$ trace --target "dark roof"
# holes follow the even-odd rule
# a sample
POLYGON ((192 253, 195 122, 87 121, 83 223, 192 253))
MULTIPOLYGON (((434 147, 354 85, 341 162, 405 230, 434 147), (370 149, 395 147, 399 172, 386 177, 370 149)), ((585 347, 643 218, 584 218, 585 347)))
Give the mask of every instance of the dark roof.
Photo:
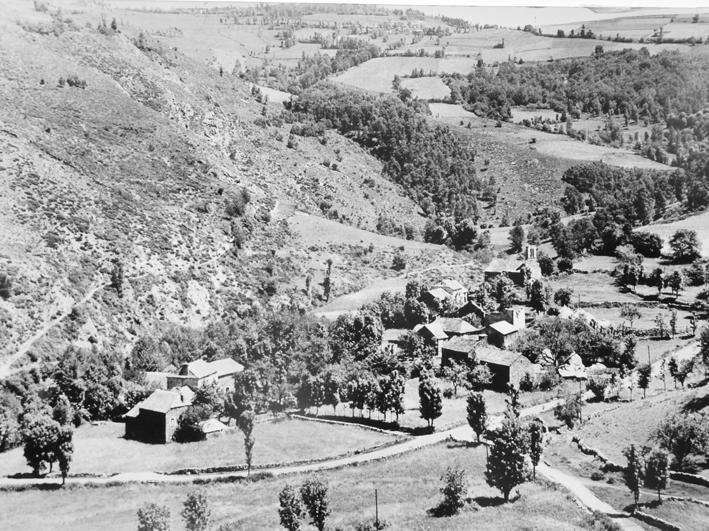
POLYGON ((442 349, 445 350, 459 353, 468 354, 475 350, 480 341, 480 338, 476 336, 458 336, 460 337, 455 337, 447 341, 441 345, 442 349))
POLYGON ((446 334, 470 334, 476 332, 476 328, 466 321, 460 318, 440 317, 433 322, 435 323, 439 323, 446 334))
POLYGON ((495 365, 510 366, 517 362, 529 364, 529 361, 520 353, 501 349, 489 344, 482 344, 475 348, 475 356, 478 361, 495 365))

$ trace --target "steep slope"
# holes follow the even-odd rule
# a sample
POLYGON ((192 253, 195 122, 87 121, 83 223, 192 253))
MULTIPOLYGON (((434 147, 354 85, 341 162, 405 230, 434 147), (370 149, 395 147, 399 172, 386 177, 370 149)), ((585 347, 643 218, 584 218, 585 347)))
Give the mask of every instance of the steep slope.
MULTIPOLYGON (((350 141, 328 131, 326 144, 315 138, 301 138, 293 150, 285 144, 291 127, 278 118, 280 106, 259 104, 248 86, 152 41, 138 47, 129 35, 84 28, 53 10, 36 12, 28 2, 18 2, 0 21, 0 187, 0 270, 12 280, 12 296, 0 303, 0 359, 7 357, 55 316, 68 316, 27 349, 33 355, 52 355, 71 342, 127 350, 138 336, 171 325, 203 326, 233 312, 244 313, 264 304, 275 306, 309 304, 302 292, 303 280, 310 271, 318 278, 328 257, 342 265, 335 280, 333 295, 359 287, 369 278, 391 275, 392 246, 378 246, 370 252, 368 242, 312 246, 307 236, 291 230, 287 219, 297 210, 330 217, 364 229, 373 229, 382 212, 398 223, 423 224, 417 207, 396 187, 381 177, 379 163, 350 141), (250 241, 241 249, 235 250, 229 206, 243 186, 252 195, 242 223, 251 229, 250 241), (108 286, 116 258, 124 265, 123 297, 108 286), (79 309, 75 302, 93 293, 79 309), (336 171, 324 161, 339 161, 336 171)), ((410 247, 405 252, 414 266, 445 250, 410 247)))

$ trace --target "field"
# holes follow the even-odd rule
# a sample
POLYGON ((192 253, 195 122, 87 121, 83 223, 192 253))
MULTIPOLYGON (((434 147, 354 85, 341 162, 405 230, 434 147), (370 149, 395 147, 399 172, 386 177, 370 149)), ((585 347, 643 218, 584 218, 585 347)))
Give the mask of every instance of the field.
POLYGON ((406 78, 401 80, 401 87, 411 91, 413 96, 422 100, 445 99, 450 95, 450 90, 440 77, 423 77, 421 78, 406 78))
MULTIPOLYGON (((84 425, 76 431, 74 439, 75 450, 72 465, 72 474, 109 474, 121 472, 139 472, 144 471, 169 472, 186 468, 198 468, 244 464, 243 434, 237 430, 226 432, 201 442, 178 444, 154 445, 123 439, 124 424, 110 422, 102 425, 84 425)), ((258 423, 254 430, 255 441, 254 466, 278 463, 332 457, 352 451, 361 450, 396 440, 393 436, 367 429, 299 420, 258 423)), ((10 475, 29 471, 22 454, 22 447, 2 454, 0 461, 0 475, 10 475)))
POLYGON ((642 227, 636 230, 650 231, 657 234, 665 240, 665 247, 662 252, 669 253, 670 249, 668 243, 674 232, 680 229, 688 229, 696 231, 701 245, 701 252, 704 257, 709 257, 709 211, 703 213, 688 217, 682 220, 666 223, 653 224, 642 227))
MULTIPOLYGON (((524 521, 525 528, 555 531, 567 531, 593 528, 588 517, 563 491, 536 483, 527 483, 520 488, 521 498, 508 505, 498 506, 499 492, 485 485, 482 473, 485 461, 485 451, 481 448, 450 447, 440 444, 407 455, 385 461, 325 472, 320 475, 328 482, 332 514, 328 521, 331 528, 352 529, 356 524, 374 518, 374 488, 378 490, 380 518, 387 521, 393 529, 465 530, 470 529, 513 529, 524 521), (439 491, 441 474, 450 466, 460 466, 466 470, 469 483, 468 491, 475 503, 475 509, 469 509, 454 517, 438 518, 427 515, 426 511, 435 507, 441 498, 439 491)), ((179 512, 186 493, 196 488, 191 486, 152 485, 127 485, 95 489, 70 489, 53 491, 4 492, 0 527, 28 531, 47 528, 46 514, 51 514, 53 527, 92 531, 110 522, 113 530, 135 529, 137 508, 148 501, 167 505, 171 511, 173 528, 180 529, 179 512), (75 516, 80 508, 81 518, 75 516)), ((214 527, 233 521, 239 529, 278 529, 278 493, 286 483, 298 485, 305 477, 292 476, 285 479, 266 479, 251 483, 211 483, 199 487, 206 495, 212 509, 214 527)))

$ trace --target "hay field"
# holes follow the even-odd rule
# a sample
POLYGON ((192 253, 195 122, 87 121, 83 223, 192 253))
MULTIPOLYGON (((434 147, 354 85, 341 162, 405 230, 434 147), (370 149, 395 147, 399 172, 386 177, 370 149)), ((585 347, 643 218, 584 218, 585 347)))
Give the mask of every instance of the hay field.
POLYGON ((401 80, 401 86, 411 91, 413 96, 423 100, 444 99, 450 95, 450 90, 440 77, 424 77, 422 78, 410 78, 401 80))

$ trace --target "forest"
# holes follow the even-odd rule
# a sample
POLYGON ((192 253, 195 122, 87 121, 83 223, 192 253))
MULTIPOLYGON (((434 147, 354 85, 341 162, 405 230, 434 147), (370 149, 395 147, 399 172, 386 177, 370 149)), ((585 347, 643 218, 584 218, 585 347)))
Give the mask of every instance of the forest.
POLYGON ((482 65, 466 77, 460 74, 447 76, 445 80, 451 89, 453 99, 464 104, 476 114, 502 119, 511 119, 511 106, 536 105, 547 106, 558 112, 577 118, 582 112, 596 116, 601 114, 620 115, 634 121, 643 120, 652 123, 662 122, 673 113, 695 113, 704 109, 709 98, 709 59, 705 52, 685 53, 664 51, 652 56, 647 49, 604 52, 600 45, 590 57, 531 65, 501 64, 496 71, 482 65))
POLYGON ((406 104, 393 95, 374 95, 357 90, 328 84, 321 84, 305 92, 289 108, 298 118, 321 121, 365 147, 384 164, 383 174, 401 186, 421 207, 428 216, 451 216, 456 222, 469 218, 477 219, 477 203, 475 197, 481 186, 474 164, 476 151, 446 126, 431 124, 423 113, 427 107, 418 105, 416 101, 406 104))

